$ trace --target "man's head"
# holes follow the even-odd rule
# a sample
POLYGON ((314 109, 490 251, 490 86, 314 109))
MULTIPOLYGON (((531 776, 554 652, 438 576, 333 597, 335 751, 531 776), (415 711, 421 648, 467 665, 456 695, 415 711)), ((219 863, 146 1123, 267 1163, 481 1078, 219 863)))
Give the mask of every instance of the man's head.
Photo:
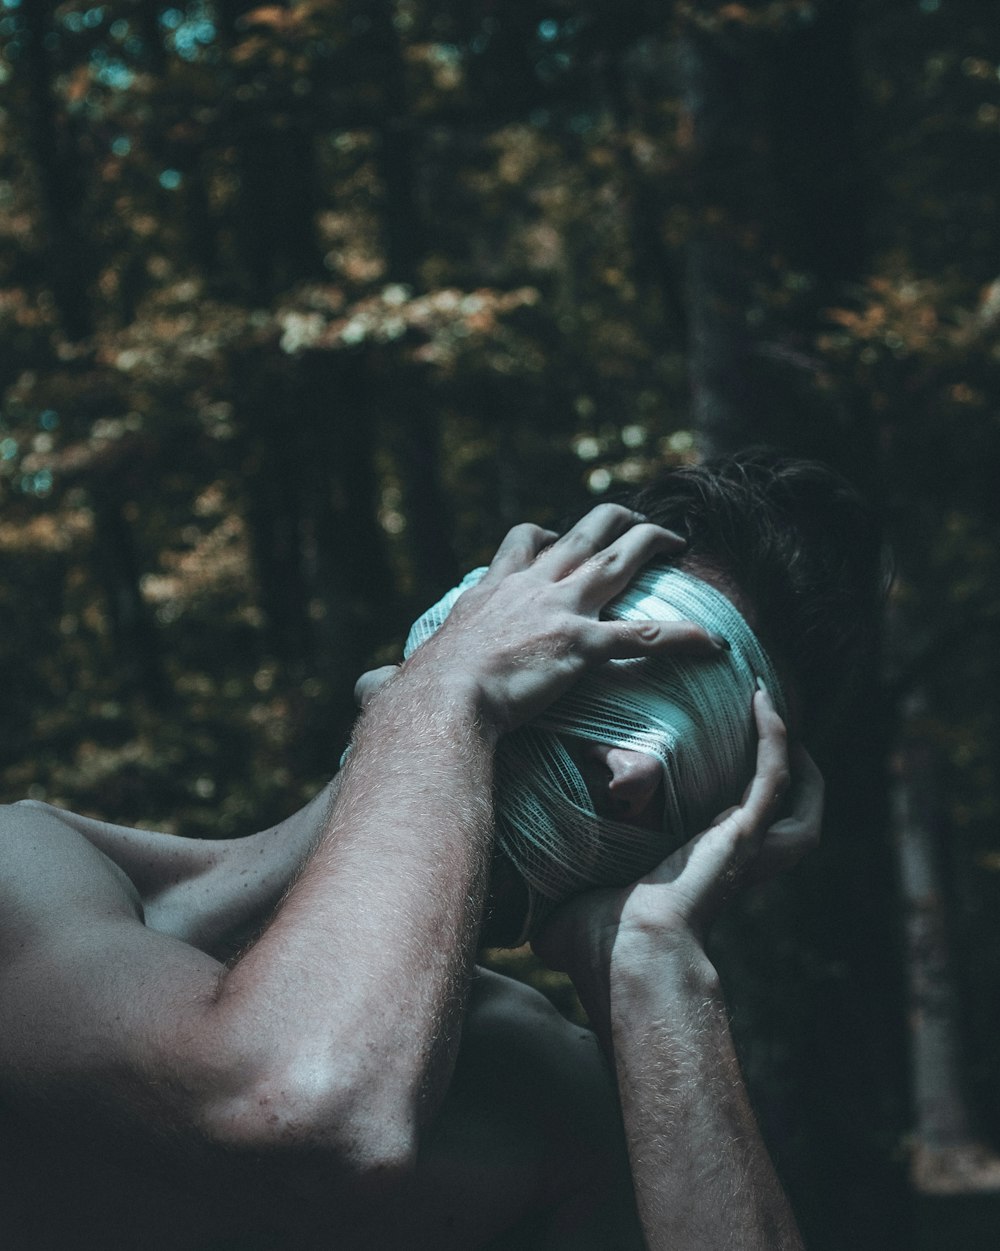
POLYGON ((871 510, 849 483, 818 462, 780 456, 767 449, 751 449, 736 456, 670 469, 622 501, 687 539, 688 547, 677 563, 684 570, 709 578, 735 598, 791 690, 796 731, 812 748, 831 731, 872 658, 884 585, 879 528, 871 510))
MULTIPOLYGON (((510 865, 527 889, 527 919, 521 937, 538 926, 556 902, 591 885, 624 884, 641 875, 739 797, 752 771, 754 736, 750 708, 755 677, 762 676, 787 720, 790 694, 796 721, 809 728, 824 721, 822 702, 839 687, 865 648, 867 609, 877 582, 877 540, 857 497, 840 479, 818 465, 752 453, 742 457, 666 472, 657 482, 623 502, 688 538, 688 549, 677 563, 647 567, 606 611, 611 616, 693 620, 726 639, 732 650, 715 660, 652 659, 612 663, 586 677, 539 718, 504 738, 497 755, 496 816, 501 878, 510 865)), ((476 572, 414 626, 408 651, 435 630, 476 572)))

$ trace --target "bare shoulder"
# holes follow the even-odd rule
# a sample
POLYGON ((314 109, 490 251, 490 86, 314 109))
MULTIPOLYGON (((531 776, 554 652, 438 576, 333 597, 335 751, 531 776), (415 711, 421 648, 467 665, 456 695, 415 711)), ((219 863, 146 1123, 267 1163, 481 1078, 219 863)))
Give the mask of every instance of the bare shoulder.
POLYGON ((548 1135, 564 1135, 572 1141, 576 1158, 590 1150, 599 1155, 612 1155, 619 1149, 620 1114, 614 1080, 593 1031, 565 1019, 541 993, 508 977, 478 968, 471 989, 469 1007, 464 1030, 461 1062, 478 1070, 478 1080, 484 1080, 484 1069, 518 1091, 548 1135))
POLYGON ((509 977, 478 967, 471 987, 466 1026, 466 1039, 493 1051, 513 1054, 532 1065, 544 1065, 553 1060, 562 1067, 574 1060, 590 1071, 589 1076, 610 1088, 611 1080, 592 1031, 567 1020, 542 993, 509 977))
POLYGON ((0 807, 0 944, 8 947, 13 939, 22 947, 38 924, 50 927, 61 920, 77 922, 88 912, 101 917, 112 915, 143 920, 140 898, 130 878, 51 806, 27 801, 0 807))
POLYGON ((404 1218, 411 1230, 433 1230, 433 1237, 415 1238, 408 1245, 433 1246, 443 1251, 489 1246, 492 1251, 598 1251, 640 1247, 620 1114, 613 1082, 593 1033, 566 1020, 541 993, 492 971, 475 970, 458 1059, 449 1094, 423 1150, 413 1186, 405 1194, 402 1213, 389 1210, 369 1245, 400 1245, 393 1235, 404 1218))

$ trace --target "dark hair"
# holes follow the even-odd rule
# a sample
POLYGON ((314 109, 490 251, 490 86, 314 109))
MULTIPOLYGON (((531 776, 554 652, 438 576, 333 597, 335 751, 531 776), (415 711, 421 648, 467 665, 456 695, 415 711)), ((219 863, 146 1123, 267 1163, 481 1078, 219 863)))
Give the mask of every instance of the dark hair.
POLYGON ((801 734, 810 742, 826 737, 865 674, 870 676, 885 585, 879 528, 873 512, 847 480, 818 462, 786 457, 764 448, 754 448, 732 456, 666 470, 648 486, 630 494, 626 503, 688 539, 688 549, 679 562, 682 567, 711 569, 741 592, 753 610, 752 625, 778 667, 792 681, 801 734))

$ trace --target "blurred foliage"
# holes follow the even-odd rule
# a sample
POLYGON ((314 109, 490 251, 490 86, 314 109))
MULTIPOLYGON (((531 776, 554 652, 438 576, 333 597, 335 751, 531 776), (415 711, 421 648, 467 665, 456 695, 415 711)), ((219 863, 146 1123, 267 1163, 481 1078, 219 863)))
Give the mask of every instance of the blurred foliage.
MULTIPOLYGON (((664 463, 693 459, 699 447, 697 344, 712 302, 748 342, 755 401, 737 378, 753 435, 837 462, 881 504, 896 563, 884 699, 854 736, 877 754, 908 695, 920 689, 927 709, 918 728, 940 751, 956 946, 966 978, 971 1083, 990 1129, 1000 1133, 1000 931, 998 528, 1000 298, 1000 28, 988 0, 788 0, 766 3, 528 0, 299 0, 256 6, 243 0, 0 0, 0 595, 5 714, 0 722, 0 785, 6 799, 32 796, 163 830, 230 835, 266 826, 313 792, 335 766, 352 718, 351 685, 363 666, 395 658, 409 619, 522 518, 547 524, 664 463), (701 247, 742 284, 711 290, 701 247), (729 136, 728 155, 699 147, 714 118, 729 136)), ((869 951, 892 937, 886 898, 862 873, 849 902, 819 912, 802 902, 794 931, 754 903, 761 946, 733 954, 747 979, 776 988, 750 1033, 781 1017, 789 997, 845 1022, 827 1038, 809 1037, 805 1014, 773 1040, 772 1075, 789 1047, 824 1057, 878 1027, 850 997, 850 979, 886 976, 869 951)), ((879 816, 879 800, 833 759, 827 762, 843 834, 799 880, 804 901, 845 880, 879 816)), ((846 1157, 860 1118, 889 1169, 900 1159, 898 1076, 886 1075, 883 1102, 845 1066, 839 1107, 815 1114, 846 1157)), ((818 1245, 888 1246, 822 1232, 846 1186, 863 1195, 865 1180, 833 1171, 812 1220, 818 1245)), ((771 1121, 793 1120, 803 1081, 781 1093, 771 1078, 771 1121)), ((868 1040, 880 1073, 900 1055, 868 1040)))

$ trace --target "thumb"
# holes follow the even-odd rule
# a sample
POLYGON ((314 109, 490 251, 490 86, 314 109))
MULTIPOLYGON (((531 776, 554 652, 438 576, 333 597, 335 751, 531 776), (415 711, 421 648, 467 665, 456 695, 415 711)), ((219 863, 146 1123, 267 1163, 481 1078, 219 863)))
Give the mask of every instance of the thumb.
POLYGON ((374 670, 368 671, 359 678, 354 689, 355 701, 363 710, 376 693, 391 679, 398 669, 397 665, 386 665, 374 670))

